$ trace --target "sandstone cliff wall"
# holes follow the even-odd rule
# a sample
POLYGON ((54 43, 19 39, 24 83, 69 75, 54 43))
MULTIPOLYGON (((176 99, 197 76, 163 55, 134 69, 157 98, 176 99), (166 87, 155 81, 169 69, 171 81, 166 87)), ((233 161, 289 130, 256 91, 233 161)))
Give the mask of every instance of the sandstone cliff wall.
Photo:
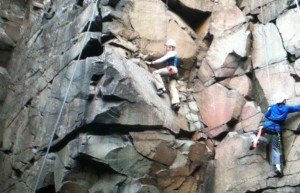
POLYGON ((264 193, 299 192, 299 113, 289 116, 283 135, 285 162, 284 177, 275 177, 268 161, 266 146, 262 145, 254 150, 249 150, 250 140, 249 133, 257 129, 263 119, 263 113, 277 94, 284 94, 290 105, 299 104, 300 50, 300 14, 294 0, 263 0, 259 1, 245 0, 205 0, 201 1, 185 0, 106 0, 92 1, 88 4, 81 0, 0 0, 0 167, 2 174, 0 181, 0 192, 7 193, 33 192, 88 193, 239 193, 259 192, 264 193), (172 112, 168 95, 161 97, 157 96, 151 72, 160 66, 147 66, 144 60, 152 60, 164 54, 164 42, 171 38, 176 40, 181 66, 177 87, 180 93, 181 107, 178 113, 172 112))

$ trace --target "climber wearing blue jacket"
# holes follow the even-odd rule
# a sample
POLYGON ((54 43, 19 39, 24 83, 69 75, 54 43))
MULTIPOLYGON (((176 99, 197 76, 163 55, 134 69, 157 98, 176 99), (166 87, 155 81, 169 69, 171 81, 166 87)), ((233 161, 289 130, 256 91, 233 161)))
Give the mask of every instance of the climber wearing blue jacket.
POLYGON ((272 165, 275 166, 275 171, 278 176, 282 176, 283 164, 282 148, 281 139, 281 132, 282 128, 281 126, 284 122, 286 119, 288 114, 290 113, 299 112, 300 110, 300 105, 292 106, 290 106, 286 105, 286 99, 283 97, 279 96, 279 98, 277 95, 276 104, 272 105, 265 114, 265 118, 267 119, 259 129, 258 133, 256 137, 253 141, 252 147, 254 148, 256 147, 258 142, 261 141, 265 141, 270 144, 269 148, 270 156, 270 160, 272 165), (264 140, 261 137, 262 133, 266 135, 263 135, 264 140))

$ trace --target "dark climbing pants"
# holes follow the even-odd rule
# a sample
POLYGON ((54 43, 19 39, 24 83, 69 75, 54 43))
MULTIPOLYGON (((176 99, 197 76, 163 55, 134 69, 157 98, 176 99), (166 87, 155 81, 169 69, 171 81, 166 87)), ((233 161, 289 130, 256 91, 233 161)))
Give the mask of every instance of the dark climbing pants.
POLYGON ((265 135, 261 137, 263 142, 264 141, 267 142, 269 145, 269 156, 270 162, 272 165, 281 164, 283 163, 283 156, 282 149, 281 138, 280 133, 266 133, 265 135))

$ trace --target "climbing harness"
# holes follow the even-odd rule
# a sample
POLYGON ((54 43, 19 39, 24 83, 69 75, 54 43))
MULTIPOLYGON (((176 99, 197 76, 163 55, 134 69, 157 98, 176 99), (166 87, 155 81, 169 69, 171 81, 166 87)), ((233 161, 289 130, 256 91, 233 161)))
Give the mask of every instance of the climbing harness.
POLYGON ((174 74, 173 69, 172 67, 168 66, 165 68, 170 72, 168 73, 174 74))
MULTIPOLYGON (((71 85, 75 76, 75 73, 80 59, 83 51, 83 49, 82 49, 79 54, 78 58, 74 66, 74 67, 66 92, 65 90, 65 95, 57 119, 50 138, 49 144, 48 144, 46 153, 44 157, 44 159, 38 173, 35 185, 33 191, 33 193, 35 193, 39 184, 40 178, 44 168, 46 161, 48 155, 56 132, 58 128, 62 114, 64 108, 69 92, 71 85)), ((95 1, 93 2, 95 2, 95 6, 93 9, 92 15, 90 18, 89 23, 86 34, 85 33, 84 42, 88 41, 87 40, 88 32, 90 31, 92 20, 95 14, 99 0, 95 1)))

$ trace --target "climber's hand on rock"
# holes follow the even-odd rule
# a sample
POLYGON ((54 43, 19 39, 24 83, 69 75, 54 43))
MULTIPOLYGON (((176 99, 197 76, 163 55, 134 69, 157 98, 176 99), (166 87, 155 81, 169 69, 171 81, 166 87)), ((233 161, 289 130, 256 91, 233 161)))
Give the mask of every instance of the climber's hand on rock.
POLYGON ((254 139, 253 144, 253 148, 256 148, 258 143, 258 139, 256 139, 258 138, 254 139))
POLYGON ((256 148, 258 143, 258 139, 256 139, 258 138, 254 139, 250 147, 250 150, 252 150, 256 148))

